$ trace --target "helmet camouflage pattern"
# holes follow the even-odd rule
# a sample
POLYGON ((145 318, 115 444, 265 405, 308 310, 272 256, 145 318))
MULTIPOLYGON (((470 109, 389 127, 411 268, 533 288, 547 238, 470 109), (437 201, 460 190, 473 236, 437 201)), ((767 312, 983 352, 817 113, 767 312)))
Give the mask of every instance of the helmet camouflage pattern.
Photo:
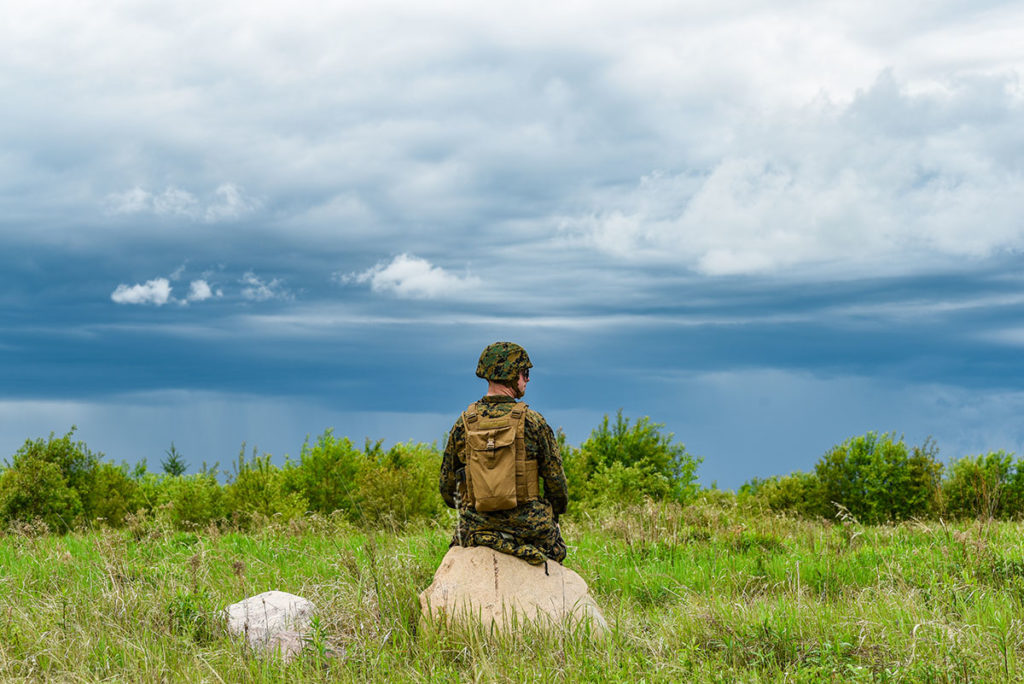
POLYGON ((476 371, 477 377, 501 383, 511 383, 516 381, 521 371, 533 366, 525 349, 513 342, 496 342, 487 346, 481 354, 476 371))

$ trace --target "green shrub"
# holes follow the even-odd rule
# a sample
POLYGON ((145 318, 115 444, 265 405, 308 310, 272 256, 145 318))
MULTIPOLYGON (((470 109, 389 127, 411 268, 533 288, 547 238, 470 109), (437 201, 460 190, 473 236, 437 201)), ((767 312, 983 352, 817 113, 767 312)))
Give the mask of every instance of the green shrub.
POLYGON ((133 478, 139 488, 140 494, 146 509, 154 509, 167 502, 167 496, 164 487, 164 480, 166 476, 150 472, 145 469, 137 469, 133 474, 133 478))
POLYGON ((42 520, 53 531, 62 533, 74 526, 82 514, 83 508, 78 492, 67 484, 58 465, 33 454, 17 458, 14 464, 5 470, 0 478, 0 514, 5 522, 42 520))
POLYGON ((648 498, 656 500, 675 500, 670 481, 648 464, 626 466, 620 462, 614 461, 609 464, 603 464, 594 471, 584 490, 587 501, 592 505, 601 506, 617 504, 637 504, 648 498))
POLYGON ((592 466, 577 447, 569 444, 566 435, 560 427, 555 434, 567 482, 570 500, 570 504, 580 498, 587 487, 587 483, 592 473, 592 466))
POLYGON ((73 442, 72 437, 77 429, 74 425, 63 437, 56 438, 52 432, 48 439, 27 440, 13 458, 13 465, 17 465, 20 459, 36 458, 55 464, 68 486, 76 491, 84 499, 86 494, 92 486, 101 455, 93 454, 82 441, 73 442))
POLYGON ((328 515, 340 510, 348 520, 356 523, 375 524, 384 521, 401 523, 438 514, 444 507, 437 490, 440 455, 435 446, 418 443, 397 444, 386 451, 381 447, 383 440, 373 441, 367 439, 363 451, 356 449, 348 438, 337 439, 329 428, 310 446, 308 440, 304 443, 298 463, 288 465, 283 471, 287 491, 298 495, 308 502, 308 509, 328 515))
POLYGON ((930 439, 924 445, 909 451, 903 439, 895 440, 891 434, 870 432, 862 436, 852 438, 832 448, 817 463, 815 472, 820 483, 825 502, 842 504, 860 523, 871 524, 932 515, 938 510, 942 465, 936 459, 938 449, 930 439))
MULTIPOLYGON (((244 445, 236 463, 233 477, 224 490, 225 509, 244 523, 254 518, 279 516, 287 520, 303 515, 308 509, 308 501, 298 492, 289 490, 287 486, 288 475, 272 463, 270 454, 259 455, 254 448, 251 460, 245 460, 244 445)), ((292 466, 286 463, 286 470, 292 466)))
POLYGON ((367 441, 363 467, 358 476, 358 488, 360 499, 358 522, 373 524, 381 522, 404 523, 414 519, 426 518, 440 514, 445 508, 438 492, 438 471, 441 458, 436 446, 410 442, 396 445, 386 451, 381 448, 381 441, 372 444, 367 441))
POLYGON ((954 518, 963 517, 1006 518, 1020 515, 1024 510, 1024 462, 1013 462, 1012 454, 998 451, 983 455, 969 456, 955 460, 950 465, 948 477, 944 483, 943 491, 946 515, 954 518))
POLYGON ((307 502, 310 510, 328 515, 336 511, 342 511, 350 521, 358 518, 361 499, 359 481, 366 462, 365 454, 354 447, 348 438, 337 439, 329 428, 319 437, 314 445, 310 446, 308 438, 303 444, 298 464, 293 464, 285 473, 287 490, 301 495, 307 502))
POLYGON ((93 521, 101 521, 110 527, 122 527, 127 515, 135 513, 145 506, 145 499, 137 481, 128 476, 127 465, 116 466, 110 463, 101 463, 97 468, 87 508, 93 521))
POLYGON ((825 498, 820 480, 815 474, 797 471, 785 476, 774 476, 764 479, 755 478, 740 487, 739 495, 746 500, 752 500, 774 511, 791 511, 808 517, 829 516, 834 511, 825 498))
POLYGON ((230 512, 225 506, 225 490, 218 482, 213 472, 204 471, 191 475, 162 477, 161 488, 163 492, 162 503, 166 505, 164 515, 177 529, 186 529, 193 526, 203 526, 226 517, 230 512))
POLYGON ((83 442, 71 441, 76 428, 72 427, 63 437, 57 438, 52 432, 48 439, 29 440, 16 452, 0 480, 0 513, 6 521, 42 519, 54 530, 64 531, 94 516, 91 507, 95 500, 93 492, 100 458, 91 452, 83 442))
POLYGON ((204 586, 191 590, 179 588, 166 606, 166 612, 170 628, 173 633, 183 636, 197 643, 207 643, 215 637, 220 620, 224 620, 214 604, 214 600, 204 586))
POLYGON ((1020 518, 1024 512, 1024 460, 1016 460, 1014 469, 1003 483, 1003 489, 1001 495, 1001 513, 1003 518, 1020 518))
MULTIPOLYGON (((602 423, 578 449, 568 449, 562 456, 570 486, 570 497, 591 505, 619 502, 635 502, 645 498, 688 503, 694 499, 699 489, 696 480, 696 471, 701 459, 687 453, 684 445, 674 443, 674 435, 661 433, 662 424, 651 423, 649 417, 643 417, 631 426, 629 418, 624 418, 619 409, 614 424, 610 424, 608 416, 604 416, 602 423)), ((564 446, 564 434, 560 439, 564 446)))

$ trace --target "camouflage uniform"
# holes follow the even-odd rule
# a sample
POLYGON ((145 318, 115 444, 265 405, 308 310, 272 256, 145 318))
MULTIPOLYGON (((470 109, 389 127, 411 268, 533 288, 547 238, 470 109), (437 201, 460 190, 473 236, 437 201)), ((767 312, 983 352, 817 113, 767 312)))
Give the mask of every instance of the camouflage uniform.
MULTIPOLYGON (((480 513, 466 499, 465 475, 463 458, 465 447, 465 429, 461 415, 451 429, 443 457, 440 474, 440 492, 446 504, 459 510, 459 522, 451 545, 484 546, 524 559, 532 564, 543 564, 547 557, 560 562, 566 557, 566 549, 557 522, 567 505, 567 486, 557 443, 551 429, 540 414, 531 409, 527 411, 524 434, 527 459, 538 461, 538 475, 544 487, 539 499, 522 503, 512 510, 480 513)), ((517 403, 510 396, 485 396, 474 405, 482 419, 507 415, 517 403)), ((486 354, 497 345, 509 345, 525 353, 521 348, 510 343, 497 343, 486 348, 477 372, 478 376, 507 383, 512 374, 507 367, 495 373, 494 367, 502 368, 500 363, 484 368, 486 354)), ((520 367, 531 367, 527 356, 520 367)), ((501 354, 499 360, 504 361, 508 354, 501 354)), ((520 370, 515 367, 515 378, 520 370)))

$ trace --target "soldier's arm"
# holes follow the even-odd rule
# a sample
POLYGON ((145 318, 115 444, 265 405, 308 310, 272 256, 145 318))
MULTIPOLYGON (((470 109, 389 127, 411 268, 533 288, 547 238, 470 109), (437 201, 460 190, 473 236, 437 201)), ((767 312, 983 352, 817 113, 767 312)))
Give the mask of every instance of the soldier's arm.
POLYGON ((567 483, 557 441, 551 428, 543 419, 540 431, 538 468, 540 474, 544 481, 544 494, 551 506, 556 517, 564 513, 567 507, 568 499, 567 483))
POLYGON ((456 508, 455 494, 457 489, 457 472, 460 463, 457 455, 460 449, 460 444, 464 438, 460 429, 460 424, 458 421, 450 431, 444 452, 440 471, 439 486, 440 493, 446 505, 451 508, 456 508))

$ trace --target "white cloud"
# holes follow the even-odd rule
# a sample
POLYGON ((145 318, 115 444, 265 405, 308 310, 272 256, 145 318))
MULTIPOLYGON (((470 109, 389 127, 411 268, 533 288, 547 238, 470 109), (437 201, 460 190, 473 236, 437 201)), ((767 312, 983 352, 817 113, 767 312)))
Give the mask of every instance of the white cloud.
POLYGON ((457 276, 419 257, 403 253, 396 256, 388 263, 380 263, 362 273, 342 275, 337 278, 342 282, 369 283, 373 292, 391 293, 399 297, 417 299, 434 299, 464 295, 481 285, 481 280, 473 275, 457 276))
POLYGON ((161 306, 170 302, 185 306, 193 302, 199 302, 207 300, 213 297, 220 297, 224 294, 220 289, 214 290, 205 279, 200 279, 191 281, 188 295, 183 299, 177 299, 172 296, 173 288, 170 284, 170 280, 177 280, 181 275, 184 267, 180 267, 171 275, 170 279, 162 277, 150 280, 143 284, 130 285, 120 283, 111 295, 112 301, 121 304, 150 304, 161 306))
POLYGON ((112 213, 119 214, 131 214, 151 211, 153 198, 151 193, 137 186, 120 193, 113 193, 107 197, 108 208, 112 213))
MULTIPOLYGON (((214 292, 206 281, 201 279, 191 281, 190 286, 190 290, 187 299, 188 302, 204 301, 214 296, 214 292)), ((221 296, 221 291, 217 290, 216 296, 221 296)))
POLYGON ((190 192, 174 187, 169 187, 159 194, 151 197, 151 211, 159 216, 177 216, 195 219, 201 211, 198 199, 190 192))
POLYGON ((213 223, 236 220, 259 209, 260 203, 257 199, 247 196, 236 184, 226 183, 219 186, 215 192, 216 199, 207 206, 204 213, 204 220, 208 223, 213 223))
POLYGON ((153 304, 159 306, 166 304, 169 300, 172 289, 167 278, 158 278, 148 281, 144 284, 137 284, 130 286, 120 283, 110 297, 113 301, 120 304, 153 304))
MULTIPOLYGON (((962 312, 981 311, 996 312, 1024 305, 1024 293, 973 295, 962 295, 946 293, 936 293, 933 297, 927 298, 848 304, 826 308, 825 313, 837 315, 845 319, 872 319, 904 322, 913 319, 937 318, 962 312)), ((982 338, 988 339, 988 333, 984 333, 982 338)))
POLYGON ((234 221, 256 211, 261 205, 259 200, 248 195, 238 186, 232 183, 223 183, 217 187, 212 196, 206 201, 202 201, 191 192, 171 185, 159 193, 153 193, 138 186, 127 191, 108 195, 106 205, 109 213, 130 215, 147 214, 163 217, 173 217, 208 223, 217 223, 234 221))
POLYGON ((240 294, 246 299, 254 301, 265 301, 275 299, 288 300, 294 297, 284 286, 280 279, 275 278, 269 281, 264 281, 250 271, 245 273, 239 282, 245 285, 240 294))
POLYGON ((730 151, 702 174, 691 171, 647 174, 630 190, 593 196, 589 212, 562 220, 562 229, 573 239, 625 260, 676 262, 706 274, 769 273, 826 263, 836 272, 867 267, 880 272, 904 271, 917 265, 944 260, 985 257, 1001 251, 1024 249, 1024 172, 1006 149, 1024 149, 1024 137, 1015 123, 1024 115, 1024 99, 1014 95, 1007 79, 967 79, 951 84, 951 91, 912 95, 888 73, 844 108, 824 101, 797 113, 751 121, 730 151), (975 109, 983 113, 991 133, 999 132, 1003 147, 978 134, 975 109))

